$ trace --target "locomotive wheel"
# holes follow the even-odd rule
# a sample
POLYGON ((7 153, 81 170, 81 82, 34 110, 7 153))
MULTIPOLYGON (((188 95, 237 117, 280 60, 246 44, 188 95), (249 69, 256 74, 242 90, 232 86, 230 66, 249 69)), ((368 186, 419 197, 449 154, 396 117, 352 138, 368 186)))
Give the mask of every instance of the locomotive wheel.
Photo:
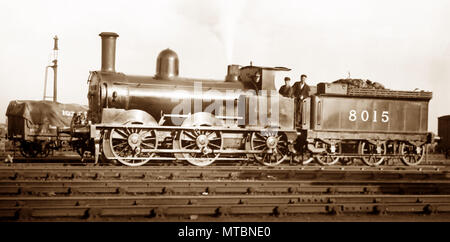
POLYGON ((382 157, 376 155, 386 154, 387 149, 386 148, 386 143, 382 143, 380 146, 381 150, 377 151, 377 146, 365 141, 361 141, 358 148, 359 154, 364 155, 366 155, 361 157, 361 158, 364 163, 369 166, 378 166, 383 163, 384 159, 386 158, 382 157))
MULTIPOLYGON (((189 151, 185 153, 175 153, 175 158, 184 158, 191 164, 198 166, 206 166, 212 164, 220 155, 220 151, 223 147, 223 143, 222 132, 217 131, 182 130, 178 133, 177 137, 173 142, 173 149, 183 149, 189 151)), ((199 112, 190 116, 184 120, 181 126, 184 127, 219 127, 223 126, 223 121, 217 118, 210 113, 204 112, 199 112)))
POLYGON ((140 152, 144 149, 149 150, 156 150, 158 143, 156 132, 155 130, 146 130, 139 128, 129 128, 126 127, 122 128, 116 128, 111 130, 109 136, 109 143, 112 155, 120 162, 125 165, 130 166, 139 166, 143 165, 149 161, 155 154, 154 152, 140 152), (139 158, 137 159, 129 159, 131 158, 139 158))
POLYGON ((223 142, 222 133, 219 131, 210 131, 188 130, 180 131, 180 135, 178 140, 178 144, 180 148, 185 150, 196 151, 195 153, 183 153, 183 155, 187 160, 190 163, 197 166, 205 166, 209 165, 215 161, 221 154, 216 152, 222 150, 223 146, 223 142))
POLYGON ((400 154, 403 155, 401 159, 404 164, 409 166, 413 166, 417 165, 422 162, 425 156, 425 145, 423 145, 419 147, 413 145, 402 143, 400 147, 400 154))
POLYGON ((251 136, 250 144, 251 150, 256 151, 263 151, 263 153, 255 154, 254 156, 258 161, 267 166, 275 166, 281 163, 288 158, 288 151, 289 153, 288 144, 288 140, 286 134, 283 133, 279 134, 274 133, 266 132, 262 134, 259 132, 254 132, 251 136))

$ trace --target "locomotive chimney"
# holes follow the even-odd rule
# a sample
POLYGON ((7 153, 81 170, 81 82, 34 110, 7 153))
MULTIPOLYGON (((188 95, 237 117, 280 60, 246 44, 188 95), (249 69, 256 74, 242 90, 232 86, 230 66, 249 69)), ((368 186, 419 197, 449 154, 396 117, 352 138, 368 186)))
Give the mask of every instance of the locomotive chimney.
POLYGON ((103 32, 98 35, 102 37, 102 56, 101 71, 104 72, 115 72, 115 59, 116 43, 116 39, 119 35, 113 32, 103 32))
POLYGON ((239 70, 240 66, 238 65, 228 65, 227 74, 225 81, 230 82, 238 81, 239 74, 239 70))

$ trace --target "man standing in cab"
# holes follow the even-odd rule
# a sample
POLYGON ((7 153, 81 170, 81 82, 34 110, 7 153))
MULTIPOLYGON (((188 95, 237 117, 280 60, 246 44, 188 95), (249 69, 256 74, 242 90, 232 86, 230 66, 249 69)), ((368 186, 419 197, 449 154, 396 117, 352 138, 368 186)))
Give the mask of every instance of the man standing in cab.
POLYGON ((299 101, 301 101, 306 98, 309 97, 310 88, 306 83, 307 76, 304 74, 302 74, 301 77, 300 81, 295 83, 292 88, 294 98, 299 99, 299 101))
POLYGON ((293 94, 292 95, 294 99, 295 97, 296 122, 298 126, 301 126, 302 122, 302 103, 305 98, 309 97, 310 89, 310 87, 306 84, 306 80, 307 76, 303 73, 300 78, 300 82, 296 82, 293 86, 292 90, 293 94))
POLYGON ((279 94, 285 97, 292 97, 292 88, 290 84, 290 79, 289 77, 285 77, 284 80, 285 81, 285 85, 282 86, 279 90, 279 94))

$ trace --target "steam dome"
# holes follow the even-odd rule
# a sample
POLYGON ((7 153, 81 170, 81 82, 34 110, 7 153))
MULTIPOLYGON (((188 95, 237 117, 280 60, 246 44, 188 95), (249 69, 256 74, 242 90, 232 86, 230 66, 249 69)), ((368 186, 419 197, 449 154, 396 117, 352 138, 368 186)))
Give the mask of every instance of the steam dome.
POLYGON ((169 49, 164 49, 166 50, 161 51, 157 58, 156 77, 160 79, 171 79, 178 76, 179 72, 179 60, 177 54, 173 50, 169 49))

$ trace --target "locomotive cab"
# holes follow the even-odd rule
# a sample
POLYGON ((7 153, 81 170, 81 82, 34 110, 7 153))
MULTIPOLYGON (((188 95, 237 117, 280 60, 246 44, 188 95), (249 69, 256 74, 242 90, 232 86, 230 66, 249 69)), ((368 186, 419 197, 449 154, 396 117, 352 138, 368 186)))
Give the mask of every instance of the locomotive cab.
POLYGON ((263 93, 263 91, 267 91, 264 93, 267 95, 277 95, 278 91, 276 90, 275 81, 276 72, 281 71, 290 71, 291 69, 284 67, 268 67, 254 66, 250 65, 252 66, 247 66, 240 68, 239 73, 239 78, 244 84, 247 89, 255 90, 259 94, 263 93))
POLYGON ((244 94, 240 96, 238 108, 242 127, 249 127, 270 128, 290 130, 294 130, 294 120, 295 114, 294 103, 294 99, 279 95, 278 91, 275 84, 276 76, 277 72, 282 71, 290 71, 290 68, 280 67, 244 66, 239 71, 239 79, 248 91, 244 94))

